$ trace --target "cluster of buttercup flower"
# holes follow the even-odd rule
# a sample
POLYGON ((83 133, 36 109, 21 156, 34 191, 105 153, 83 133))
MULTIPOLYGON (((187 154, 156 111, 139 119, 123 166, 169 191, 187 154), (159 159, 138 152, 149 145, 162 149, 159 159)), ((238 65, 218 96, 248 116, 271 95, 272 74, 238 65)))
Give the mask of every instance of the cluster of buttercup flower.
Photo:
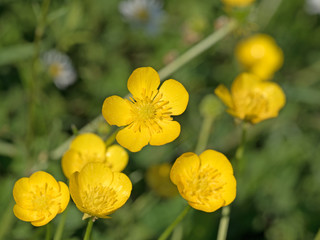
POLYGON ((283 54, 281 50, 270 36, 263 34, 257 34, 241 41, 236 47, 235 54, 239 62, 244 68, 246 72, 244 72, 238 75, 232 84, 230 92, 224 85, 219 85, 215 90, 215 94, 219 97, 228 108, 228 113, 237 118, 254 124, 270 118, 275 118, 285 104, 285 95, 282 89, 277 83, 269 81, 273 75, 283 64, 283 54))

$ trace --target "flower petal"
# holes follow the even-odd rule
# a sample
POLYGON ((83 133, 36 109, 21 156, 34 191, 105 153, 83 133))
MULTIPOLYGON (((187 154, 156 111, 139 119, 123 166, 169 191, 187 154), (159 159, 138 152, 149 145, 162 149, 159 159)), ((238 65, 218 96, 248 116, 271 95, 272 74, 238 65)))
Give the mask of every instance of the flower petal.
POLYGON ((125 126, 131 123, 132 122, 131 103, 126 99, 114 95, 105 99, 105 100, 102 107, 102 112, 103 116, 107 122, 111 125, 121 126, 125 126))
POLYGON ((35 221, 39 220, 43 218, 43 215, 38 212, 39 211, 29 210, 21 207, 17 204, 16 204, 13 209, 14 215, 21 220, 24 221, 30 222, 31 221, 35 221))
POLYGON ((128 89, 131 93, 135 99, 150 98, 155 95, 160 84, 160 78, 157 72, 151 67, 141 67, 143 68, 139 68, 135 69, 129 78, 127 84, 128 89))
POLYGON ((220 84, 214 91, 214 92, 228 108, 233 108, 234 106, 233 101, 231 95, 229 91, 224 85, 220 84))
POLYGON ((219 152, 209 149, 211 150, 207 150, 200 154, 199 156, 201 163, 201 168, 205 168, 208 167, 216 169, 220 172, 224 174, 233 174, 233 170, 232 166, 230 162, 225 156, 225 155, 219 152))
POLYGON ((43 226, 49 223, 56 215, 57 214, 52 214, 47 216, 46 217, 45 215, 43 219, 35 221, 31 221, 31 224, 34 226, 38 227, 43 226))
POLYGON ((132 126, 128 126, 118 132, 116 139, 120 145, 126 148, 132 152, 136 152, 140 151, 143 147, 147 145, 150 139, 150 133, 148 129, 142 127, 140 131, 134 131, 132 126))
POLYGON ((182 114, 185 110, 187 106, 189 98, 189 95, 187 91, 182 84, 175 80, 171 79, 169 79, 164 82, 160 88, 158 94, 162 95, 162 96, 161 100, 170 102, 166 106, 170 108, 171 115, 178 115, 182 114))
POLYGON ((226 184, 224 185, 222 190, 221 192, 221 196, 225 201, 224 205, 222 206, 226 206, 230 204, 235 199, 236 195, 236 180, 234 176, 228 174, 227 176, 226 174, 223 180, 226 184))
POLYGON ((54 188, 55 191, 59 191, 59 185, 54 177, 48 173, 41 171, 39 171, 32 174, 29 179, 31 188, 32 187, 37 187, 45 189, 47 185, 53 188, 54 188))
POLYGON ((196 202, 192 202, 188 201, 188 204, 192 207, 198 210, 200 210, 206 212, 213 212, 222 207, 225 206, 224 203, 225 201, 221 198, 213 198, 206 202, 202 203, 196 202))
POLYGON ((181 180, 182 179, 186 180, 191 179, 194 177, 194 172, 198 172, 200 165, 200 160, 198 156, 194 153, 190 152, 187 152, 178 157, 172 167, 170 173, 170 178, 173 183, 177 185, 181 180))
POLYGON ((174 141, 180 134, 181 128, 179 123, 175 121, 163 121, 158 123, 161 129, 162 129, 161 132, 157 133, 153 133, 151 136, 150 143, 150 145, 154 145, 158 146, 159 145, 163 145, 170 142, 174 141))
POLYGON ((15 184, 13 189, 13 193, 14 199, 17 204, 18 205, 23 208, 30 209, 34 208, 33 207, 33 204, 31 200, 32 199, 32 195, 31 190, 29 179, 30 178, 23 178, 19 179, 15 184))
POLYGON ((61 161, 62 169, 64 173, 65 176, 69 179, 72 174, 77 171, 80 171, 87 162, 85 159, 80 157, 80 153, 72 149, 70 149, 64 154, 61 161))
POLYGON ((80 194, 82 185, 81 187, 79 184, 79 172, 76 172, 72 174, 69 180, 69 190, 72 198, 78 209, 83 212, 87 212, 86 211, 83 206, 83 202, 80 194))
POLYGON ((58 213, 62 213, 66 208, 69 202, 70 198, 70 196, 69 189, 66 184, 60 181, 58 183, 60 186, 61 199, 60 200, 60 208, 58 213))

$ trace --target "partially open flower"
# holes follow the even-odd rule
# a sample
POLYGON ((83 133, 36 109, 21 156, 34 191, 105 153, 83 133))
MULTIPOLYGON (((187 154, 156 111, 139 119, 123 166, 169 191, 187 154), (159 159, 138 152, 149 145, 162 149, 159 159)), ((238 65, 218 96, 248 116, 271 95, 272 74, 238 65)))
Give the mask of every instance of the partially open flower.
POLYGON ((223 154, 213 150, 207 150, 198 156, 194 153, 190 152, 182 154, 175 162, 171 170, 170 177, 172 181, 177 187, 182 197, 187 200, 189 205, 195 209, 207 212, 212 212, 222 207, 230 204, 235 199, 236 193, 236 181, 233 174, 233 169, 228 159, 223 154))
POLYGON ((158 91, 157 89, 160 84, 160 79, 158 74, 152 67, 143 67, 135 70, 129 78, 127 86, 132 95, 131 101, 122 98, 118 96, 112 96, 105 99, 102 109, 102 113, 107 122, 111 125, 116 125, 124 128, 119 131, 116 138, 119 144, 133 152, 140 151, 143 147, 149 143, 152 145, 162 145, 173 141, 180 135, 180 124, 172 120, 171 116, 183 114, 187 106, 189 97, 188 93, 181 83, 172 79, 166 80, 162 85, 158 91))
POLYGON ((132 184, 129 178, 125 174, 117 172, 113 172, 106 164, 102 163, 93 162, 86 164, 80 172, 76 172, 71 176, 69 185, 71 196, 78 209, 84 213, 86 217, 107 218, 115 211, 124 205, 130 196, 132 188, 132 184))
POLYGON ((56 215, 63 212, 66 208, 69 202, 70 197, 68 188, 65 183, 61 182, 57 182, 51 175, 43 171, 39 171, 34 173, 28 178, 25 177, 18 180, 15 184, 13 190, 13 195, 16 203, 13 209, 15 216, 21 220, 29 222, 34 226, 41 226, 45 225, 51 221, 56 215))
POLYGON ((228 112, 232 115, 240 119, 253 123, 257 123, 264 120, 278 116, 279 111, 285 104, 285 95, 280 86, 274 82, 262 81, 254 75, 249 73, 242 73, 233 81, 230 92, 224 85, 219 85, 215 90, 215 94, 219 97, 228 108, 228 112))
POLYGON ((271 79, 275 72, 280 69, 283 64, 283 52, 278 46, 275 41, 272 37, 265 34, 256 34, 239 42, 235 50, 235 54, 237 59, 243 66, 247 71, 252 73, 256 75, 263 80, 271 79))

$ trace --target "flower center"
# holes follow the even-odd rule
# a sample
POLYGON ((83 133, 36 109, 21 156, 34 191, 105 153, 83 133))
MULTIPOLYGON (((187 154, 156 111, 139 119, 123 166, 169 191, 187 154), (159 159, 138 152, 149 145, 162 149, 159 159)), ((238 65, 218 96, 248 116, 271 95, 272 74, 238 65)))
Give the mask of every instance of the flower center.
POLYGON ((52 63, 49 67, 49 74, 53 77, 58 77, 61 73, 63 68, 62 67, 60 63, 54 62, 56 63, 52 63))
POLYGON ((167 106, 169 102, 162 99, 162 94, 157 94, 151 93, 148 97, 145 93, 142 98, 130 98, 133 103, 132 108, 133 120, 132 124, 128 127, 132 127, 134 131, 141 131, 142 128, 145 128, 149 130, 150 134, 162 132, 161 122, 167 120, 172 120, 171 116, 171 107, 167 106))
POLYGON ((254 91, 250 93, 249 94, 244 103, 244 107, 246 114, 245 119, 249 120, 260 116, 265 113, 268 112, 269 106, 267 99, 261 92, 256 92, 254 91))
POLYGON ((51 207, 55 206, 58 204, 60 204, 57 198, 61 197, 61 193, 56 191, 46 183, 44 186, 36 186, 35 190, 36 191, 32 192, 33 197, 32 198, 33 208, 41 212, 46 212, 48 215, 55 214, 50 212, 51 207))
POLYGON ((199 171, 193 175, 193 176, 188 182, 187 180, 187 185, 185 187, 185 191, 188 191, 188 195, 192 196, 197 198, 199 202, 203 204, 213 198, 218 199, 222 199, 221 195, 221 191, 225 183, 221 178, 221 173, 216 169, 210 167, 206 167, 204 168, 200 167, 199 171))
POLYGON ((100 184, 100 185, 93 186, 91 185, 87 185, 82 197, 83 203, 83 207, 88 210, 88 213, 93 216, 97 216, 103 214, 101 213, 110 212, 114 209, 114 204, 118 201, 116 192, 111 188, 106 187, 100 184))
POLYGON ((144 8, 139 8, 135 13, 136 18, 142 22, 146 22, 149 19, 150 15, 148 9, 144 8))

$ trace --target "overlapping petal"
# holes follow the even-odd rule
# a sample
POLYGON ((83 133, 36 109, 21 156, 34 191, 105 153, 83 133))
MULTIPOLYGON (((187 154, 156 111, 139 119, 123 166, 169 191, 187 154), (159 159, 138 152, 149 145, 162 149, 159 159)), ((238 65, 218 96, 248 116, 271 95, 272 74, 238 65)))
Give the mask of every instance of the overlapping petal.
POLYGON ((117 142, 122 146, 128 149, 132 152, 136 152, 140 151, 143 147, 147 145, 151 138, 150 133, 147 128, 140 128, 142 129, 136 131, 133 127, 128 126, 121 130, 117 133, 116 138, 117 142))
POLYGON ((166 107, 168 107, 170 112, 171 112, 171 115, 178 115, 182 114, 185 110, 187 106, 189 99, 189 95, 188 93, 182 84, 175 80, 171 79, 164 81, 159 90, 159 94, 162 96, 161 99, 166 102, 167 100, 168 104, 166 107))
POLYGON ((161 131, 153 133, 151 136, 150 143, 150 145, 156 145, 156 146, 165 144, 173 141, 180 135, 181 127, 179 123, 175 121, 163 121, 158 123, 161 129, 161 131))
POLYGON ((131 123, 133 119, 132 118, 132 114, 131 103, 126 99, 124 99, 118 96, 112 96, 107 98, 106 98, 103 104, 102 111, 103 116, 107 122, 111 125, 115 125, 121 127, 121 126, 125 126, 131 123))

